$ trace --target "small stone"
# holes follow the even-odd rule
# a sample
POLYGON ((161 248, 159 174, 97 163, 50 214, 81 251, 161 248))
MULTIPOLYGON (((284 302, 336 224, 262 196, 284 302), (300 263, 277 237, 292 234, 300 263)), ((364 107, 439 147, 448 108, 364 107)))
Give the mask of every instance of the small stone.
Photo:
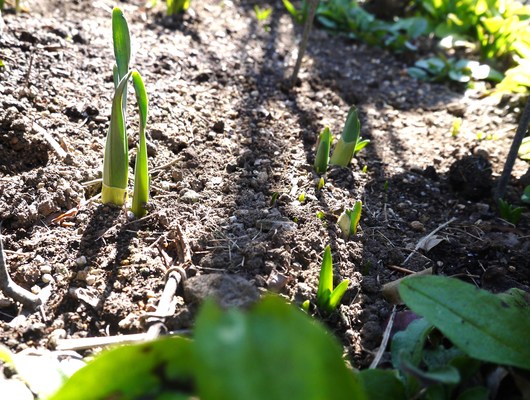
POLYGON ((46 283, 50 283, 54 282, 54 279, 52 275, 50 274, 43 274, 43 276, 41 278, 42 282, 48 284, 46 283))
POLYGON ((52 267, 50 265, 44 264, 45 265, 41 265, 40 268, 41 273, 46 274, 51 274, 52 270, 52 267))
POLYGON ((87 258, 85 256, 81 256, 76 259, 76 264, 78 267, 82 267, 86 265, 87 263, 87 258))
POLYGON ((132 313, 128 315, 123 319, 118 322, 118 325, 120 329, 129 329, 133 324, 137 318, 138 317, 134 314, 132 313))
POLYGON ((185 189, 184 193, 181 193, 181 198, 182 202, 189 204, 197 203, 200 199, 200 194, 192 190, 186 189, 185 189))
POLYGON ((93 286, 96 281, 96 277, 93 275, 87 275, 85 280, 88 286, 93 286))
POLYGON ((39 286, 35 285, 31 287, 31 292, 34 294, 39 294, 41 290, 41 288, 39 286))
POLYGON ((421 232, 425 230, 424 225, 422 222, 418 221, 412 221, 410 224, 410 226, 413 230, 421 232))
POLYGON ((223 121, 219 120, 220 121, 216 121, 212 127, 212 130, 217 133, 223 133, 225 128, 225 125, 223 121))

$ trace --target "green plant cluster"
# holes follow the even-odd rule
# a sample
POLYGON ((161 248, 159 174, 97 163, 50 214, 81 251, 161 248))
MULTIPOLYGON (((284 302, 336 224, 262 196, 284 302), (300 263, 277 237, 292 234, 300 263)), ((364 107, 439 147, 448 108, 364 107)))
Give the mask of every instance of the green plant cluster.
POLYGON ((120 206, 126 204, 128 196, 128 176, 129 160, 128 141, 126 128, 127 88, 129 79, 132 78, 137 102, 140 122, 139 143, 137 151, 135 167, 135 177, 131 210, 138 219, 146 214, 146 206, 149 196, 149 179, 147 155, 146 132, 148 105, 147 93, 141 75, 135 70, 130 70, 129 65, 131 54, 131 44, 128 24, 120 8, 114 7, 112 15, 113 44, 116 61, 113 72, 115 90, 112 103, 110 127, 107 136, 103 164, 103 173, 101 199, 104 204, 112 203, 120 206))
MULTIPOLYGON (((397 51, 416 50, 415 41, 421 36, 434 35, 441 40, 440 45, 446 49, 460 47, 475 49, 476 56, 482 63, 475 60, 450 58, 443 55, 420 61, 408 71, 416 78, 437 81, 449 79, 459 82, 468 82, 472 80, 489 80, 497 84, 496 92, 526 92, 530 86, 530 74, 528 66, 530 55, 530 6, 515 0, 417 0, 411 2, 409 16, 405 18, 397 18, 393 21, 382 21, 361 7, 356 0, 321 0, 316 13, 316 21, 327 29, 346 32, 349 37, 361 40, 371 45, 384 47, 397 51), (504 74, 496 70, 504 70, 504 74)), ((285 7, 298 23, 306 18, 308 0, 303 0, 300 9, 288 0, 283 0, 285 7)))
POLYGON ((420 318, 413 321, 406 329, 395 334, 390 342, 392 368, 356 371, 347 367, 342 357, 341 347, 322 325, 293 306, 276 297, 266 297, 247 312, 236 310, 223 311, 208 301, 199 313, 192 340, 178 337, 160 339, 152 342, 117 348, 103 353, 73 375, 51 399, 56 400, 84 399, 95 400, 114 398, 127 399, 186 399, 199 398, 203 400, 272 399, 282 400, 341 399, 488 399, 494 391, 487 381, 487 372, 495 370, 514 380, 521 393, 525 393, 530 367, 530 347, 527 340, 530 329, 530 310, 528 294, 517 290, 495 295, 453 278, 434 276, 424 276, 405 279, 399 287, 402 299, 420 318))

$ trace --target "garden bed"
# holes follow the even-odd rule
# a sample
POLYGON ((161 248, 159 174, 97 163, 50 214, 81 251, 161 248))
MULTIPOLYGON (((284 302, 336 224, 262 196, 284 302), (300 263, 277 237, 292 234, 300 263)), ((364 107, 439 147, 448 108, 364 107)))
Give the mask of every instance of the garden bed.
MULTIPOLYGON (((258 293, 278 292, 296 304, 315 297, 323 250, 331 244, 336 279, 350 279, 350 286, 337 313, 323 319, 340 340, 353 366, 367 367, 378 347, 392 306, 382 297, 381 285, 430 267, 440 274, 459 277, 496 293, 515 286, 528 291, 528 216, 515 227, 500 219, 490 191, 502 169, 521 112, 516 101, 499 101, 472 91, 416 81, 405 73, 413 58, 407 54, 395 54, 314 29, 297 84, 289 90, 285 83, 295 62, 300 31, 278 1, 268 22, 257 22, 251 2, 214 1, 192 2, 192 9, 178 18, 165 18, 162 8, 148 12, 141 1, 121 3, 132 33, 134 64, 144 78, 150 102, 148 127, 152 196, 147 217, 133 221, 123 209, 102 205, 92 198, 99 193, 104 143, 109 123, 112 83, 111 1, 88 2, 32 1, 30 13, 4 15, 5 27, 0 40, 0 57, 6 66, 0 71, 0 218, 7 263, 14 281, 32 291, 50 291, 44 305, 35 312, 22 310, 8 298, 0 297, 0 340, 14 351, 52 346, 53 339, 103 336, 144 332, 146 313, 154 312, 165 284, 166 272, 174 265, 185 267, 188 276, 173 315, 165 320, 168 330, 191 329, 198 302, 217 287, 225 304, 249 304, 258 293), (313 165, 317 137, 326 125, 339 135, 351 104, 359 108, 362 136, 372 141, 353 161, 350 168, 333 168, 325 175, 325 185, 320 191, 313 165), (341 237, 336 221, 342 210, 360 199, 364 203, 359 232, 347 242, 341 237), (422 237, 450 221, 435 234, 441 241, 429 251, 413 251, 422 237), (450 135, 454 118, 463 118, 462 128, 457 136, 450 135), (63 151, 54 149, 42 131, 55 138, 63 151), (486 157, 494 174, 482 173, 490 167, 480 157, 486 157)), ((523 190, 518 180, 526 171, 526 164, 518 160, 506 199, 516 204, 523 190)), ((135 149, 138 131, 136 118, 129 118, 130 149, 135 149)))

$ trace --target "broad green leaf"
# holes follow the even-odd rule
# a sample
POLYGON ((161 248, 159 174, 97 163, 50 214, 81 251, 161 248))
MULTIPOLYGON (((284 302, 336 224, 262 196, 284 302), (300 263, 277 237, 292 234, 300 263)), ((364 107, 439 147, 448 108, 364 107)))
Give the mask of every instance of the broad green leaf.
POLYGON ((395 334, 391 343, 391 352, 393 365, 396 369, 400 369, 401 360, 404 359, 409 360, 414 366, 418 366, 422 359, 422 354, 425 342, 429 334, 433 330, 433 325, 423 318, 420 318, 410 323, 406 329, 395 334))
POLYGON ((126 134, 124 117, 122 108, 124 92, 127 86, 127 82, 132 72, 128 72, 120 82, 115 91, 111 111, 111 120, 109 129, 106 140, 103 169, 103 176, 102 199, 103 204, 112 203, 119 205, 123 205, 126 201, 127 195, 128 173, 128 142, 126 134))
POLYGON ((464 352, 480 360, 523 368, 530 369, 530 346, 528 346, 528 332, 530 332, 530 308, 515 305, 504 302, 500 297, 455 279, 436 276, 422 276, 405 279, 399 286, 399 291, 402 299, 413 311, 423 316, 464 352))
POLYGON ((137 218, 143 217, 146 213, 145 205, 149 200, 149 178, 146 141, 145 132, 147 122, 148 104, 148 100, 144 84, 140 74, 135 71, 132 74, 133 83, 135 90, 139 111, 140 121, 139 144, 138 144, 135 168, 135 175, 132 206, 132 211, 137 218))
POLYGON ((317 292, 317 303, 318 307, 322 308, 326 308, 329 303, 330 296, 333 290, 333 271, 331 250, 329 245, 327 245, 324 252, 323 257, 319 278, 319 284, 317 292))
POLYGON ((124 346, 107 351, 98 356, 85 367, 76 372, 66 383, 50 400, 83 400, 156 398, 161 399, 161 395, 166 391, 172 394, 172 399, 186 399, 190 398, 187 394, 190 390, 192 379, 191 360, 192 354, 190 341, 183 338, 165 338, 151 342, 135 345, 124 346))
POLYGON ((390 370, 372 369, 367 369, 360 372, 359 375, 364 386, 367 398, 371 400, 406 400, 407 398, 405 391, 405 388, 402 381, 398 379, 396 372, 390 370))
POLYGON ((318 174, 322 174, 326 172, 328 167, 329 159, 329 154, 331 145, 332 137, 331 132, 327 126, 319 135, 319 142, 315 159, 314 166, 315 170, 318 174))
POLYGON ((197 319, 195 334, 196 339, 194 360, 197 374, 197 386, 199 397, 203 400, 286 400, 299 399, 310 400, 331 399, 338 400, 365 399, 361 381, 355 373, 347 367, 342 359, 342 348, 336 341, 322 326, 295 307, 286 304, 279 298, 268 296, 247 313, 234 309, 224 312, 211 302, 205 304, 197 319))

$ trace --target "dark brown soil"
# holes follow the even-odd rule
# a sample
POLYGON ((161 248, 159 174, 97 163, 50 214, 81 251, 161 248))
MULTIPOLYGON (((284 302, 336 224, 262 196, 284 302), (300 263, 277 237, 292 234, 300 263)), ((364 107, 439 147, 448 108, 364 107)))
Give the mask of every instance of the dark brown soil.
MULTIPOLYGON (((31 1, 30 13, 4 15, 5 27, 0 40, 0 57, 6 66, 0 70, 0 218, 8 266, 15 282, 35 292, 52 289, 40 312, 21 311, 10 299, 0 297, 0 340, 15 351, 49 346, 49 337, 66 334, 70 338, 144 332, 145 313, 154 311, 165 284, 165 273, 172 263, 184 266, 191 278, 166 326, 171 330, 191 328, 197 302, 212 284, 230 291, 227 304, 246 304, 257 292, 278 291, 296 304, 315 297, 323 248, 331 244, 337 281, 348 277, 351 283, 338 312, 324 319, 342 342, 353 366, 368 366, 379 343, 392 306, 381 296, 381 285, 405 276, 407 271, 420 271, 433 266, 438 274, 456 276, 497 293, 513 286, 529 290, 528 236, 530 219, 525 214, 516 228, 500 219, 491 195, 515 131, 519 111, 516 104, 500 106, 496 100, 472 91, 419 82, 406 75, 414 55, 395 54, 314 29, 297 86, 291 92, 283 86, 294 65, 301 28, 293 23, 279 0, 268 4, 275 9, 268 24, 257 22, 251 1, 194 1, 188 14, 174 19, 165 18, 162 8, 146 13, 141 0, 121 4, 129 21, 135 54, 133 65, 144 77, 150 100, 149 130, 152 183, 150 213, 142 220, 130 220, 125 210, 102 205, 92 198, 99 193, 104 141, 109 123, 113 60, 110 19, 113 1, 31 1), (327 125, 338 135, 350 105, 359 107, 363 137, 372 140, 348 168, 331 168, 321 191, 312 167, 318 133, 327 125), (341 237, 336 221, 340 212, 360 198, 365 204, 358 234, 347 242, 341 237), (452 218, 456 219, 436 234, 442 241, 432 249, 411 254, 421 238, 452 218), (472 155, 488 158, 493 174, 482 174, 474 157, 450 169, 455 162, 472 155), (61 158, 34 124, 38 124, 61 144, 67 155, 61 158), (462 129, 455 138, 450 135, 455 117, 463 117, 462 129), (216 272, 239 278, 227 283, 218 276, 205 277, 216 272), (53 219, 76 207, 70 218, 53 219), (191 262, 185 263, 183 248, 191 251, 191 262), (489 139, 477 140, 478 132, 489 139), (297 200, 305 192, 305 202, 297 200)), ((526 171, 526 164, 518 160, 506 200, 517 204, 522 188, 517 179, 526 171)), ((128 118, 131 150, 137 142, 137 117, 128 118)), ((132 100, 129 115, 136 115, 132 100)))

